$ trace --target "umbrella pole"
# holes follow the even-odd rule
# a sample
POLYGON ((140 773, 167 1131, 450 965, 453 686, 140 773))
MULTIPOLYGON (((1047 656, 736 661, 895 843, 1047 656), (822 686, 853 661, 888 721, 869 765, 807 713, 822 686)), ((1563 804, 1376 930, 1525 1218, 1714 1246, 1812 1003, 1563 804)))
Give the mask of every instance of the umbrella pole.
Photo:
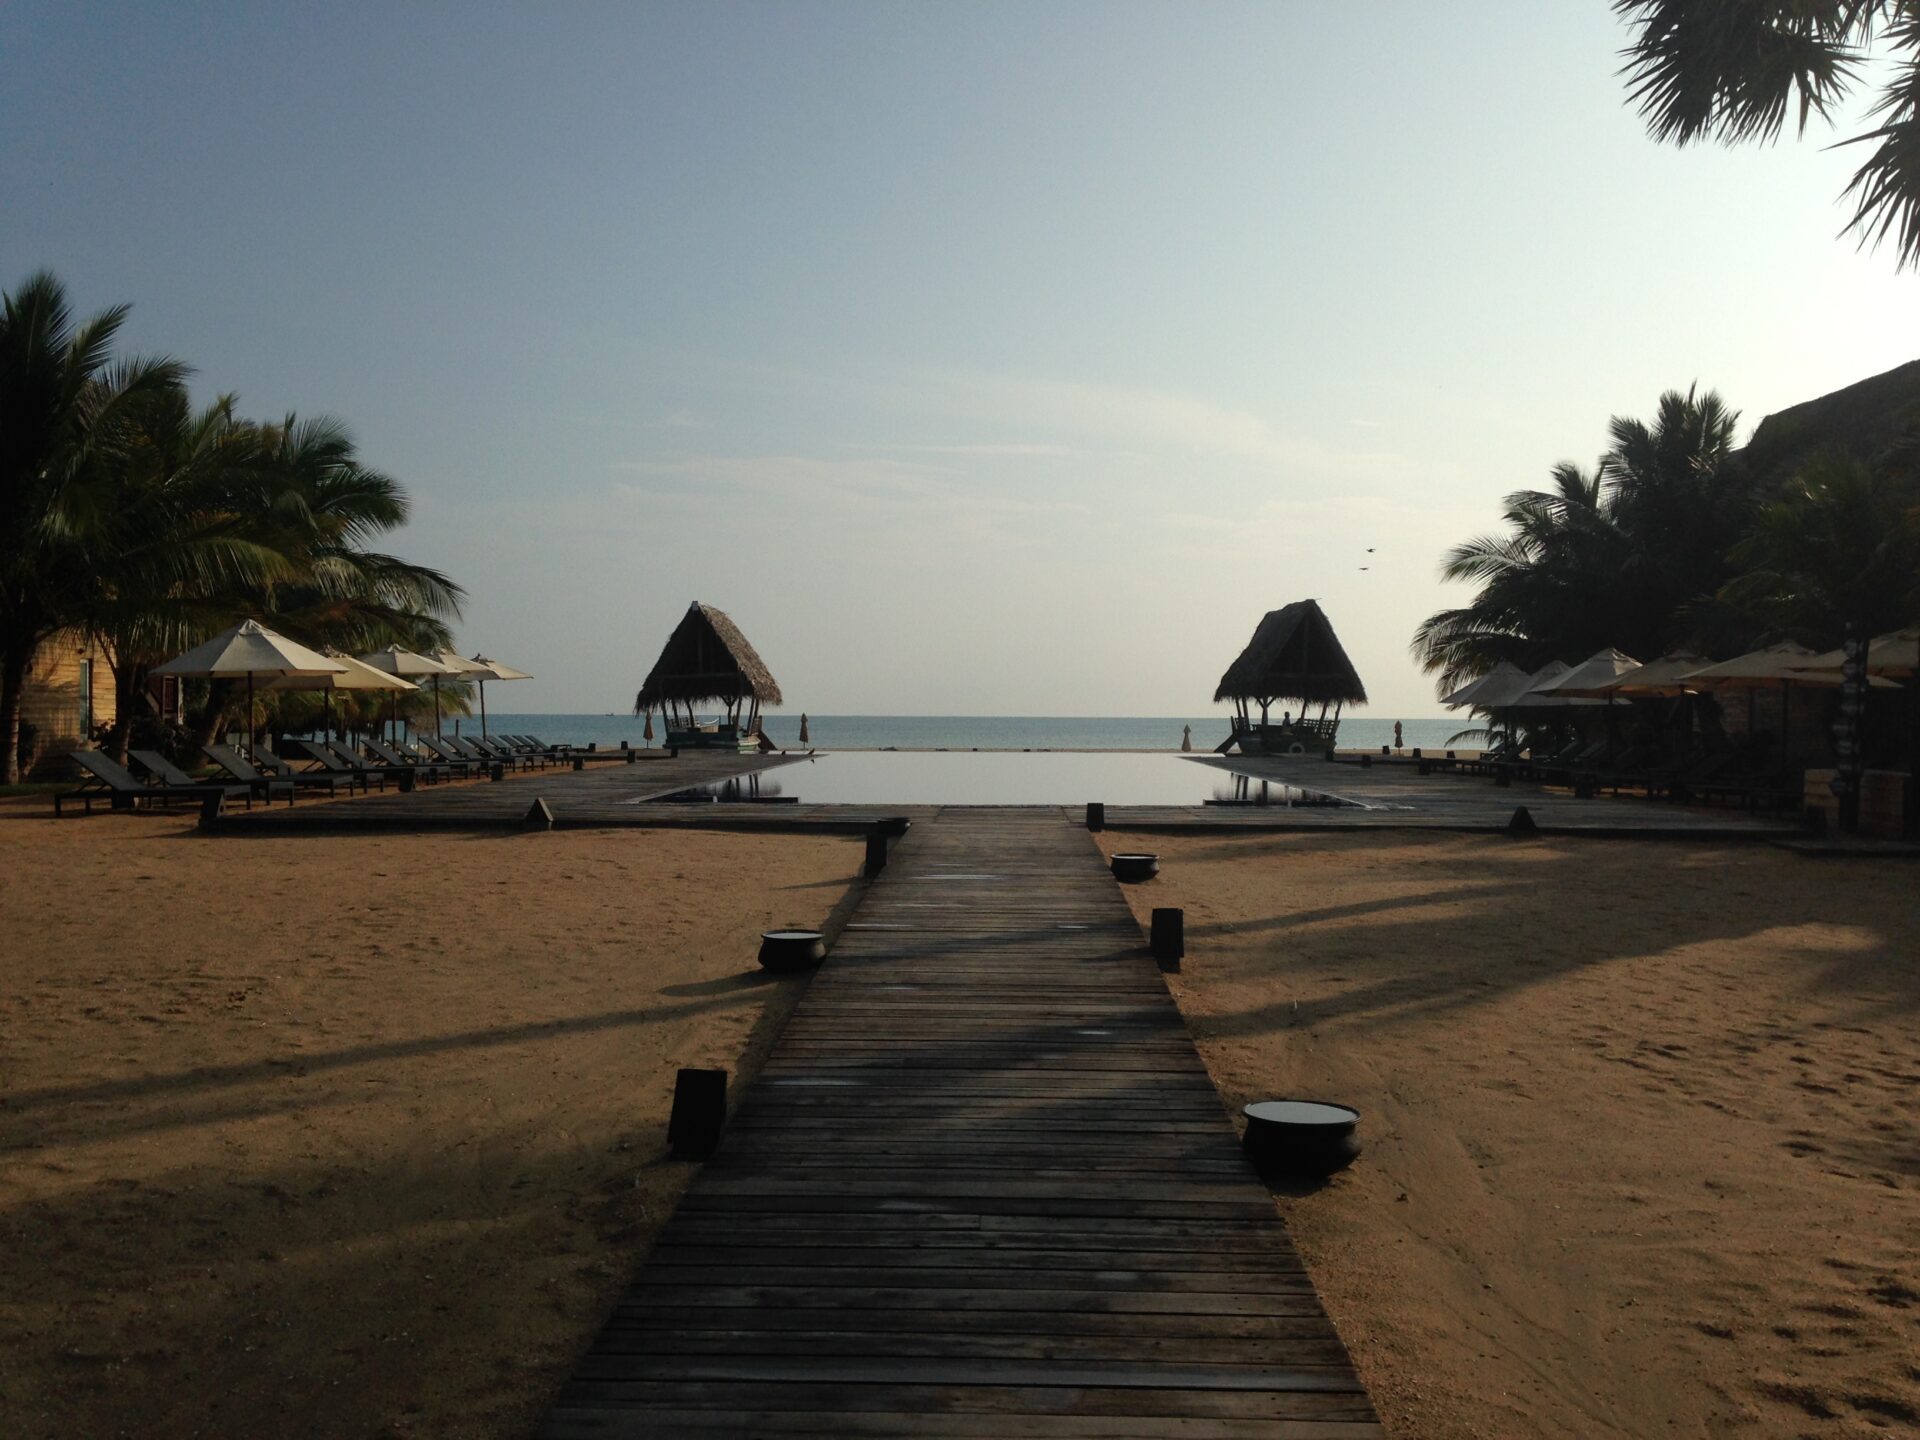
POLYGON ((488 733, 484 683, 483 677, 478 682, 482 724, 482 730, 483 742, 487 737, 488 733))
POLYGON ((433 679, 435 731, 436 738, 440 737, 442 733, 440 702, 439 680, 437 674, 433 679))
POLYGON ((248 670, 248 707, 247 716, 249 724, 249 757, 258 752, 257 733, 255 728, 254 691, 254 672, 248 670))

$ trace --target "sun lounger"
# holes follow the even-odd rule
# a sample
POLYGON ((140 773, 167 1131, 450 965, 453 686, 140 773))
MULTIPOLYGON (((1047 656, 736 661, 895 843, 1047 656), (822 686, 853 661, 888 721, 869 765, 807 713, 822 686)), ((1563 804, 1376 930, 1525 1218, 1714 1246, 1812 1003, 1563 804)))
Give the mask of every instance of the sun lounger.
POLYGON ((351 793, 354 783, 353 777, 317 770, 304 770, 273 754, 263 750, 256 752, 256 759, 260 767, 276 779, 290 782, 298 788, 325 788, 330 796, 336 796, 340 785, 344 782, 351 793))
POLYGON ((229 783, 217 780, 200 780, 181 770, 159 752, 148 749, 134 749, 129 752, 132 759, 164 786, 176 791, 198 787, 203 790, 218 789, 226 799, 244 800, 250 809, 254 793, 250 785, 229 783))
POLYGON ((284 793, 289 805, 294 802, 296 787, 292 781, 273 778, 261 772, 229 745, 210 744, 202 747, 204 753, 237 781, 249 786, 255 796, 271 802, 276 793, 284 793))
MULTIPOLYGON (((411 769, 430 783, 449 778, 456 773, 456 767, 445 762, 407 755, 370 737, 362 742, 368 753, 390 770, 411 769)), ((465 774, 468 767, 459 767, 458 773, 465 774)))
POLYGON ((293 742, 325 773, 358 783, 364 791, 375 780, 379 781, 381 788, 385 788, 386 770, 372 767, 343 756, 329 747, 312 741, 298 739, 293 742))
POLYGON ((115 809, 131 809, 140 803, 168 805, 177 798, 199 804, 215 793, 224 797, 234 788, 219 784, 191 783, 185 786, 146 784, 101 752, 93 750, 70 751, 70 758, 87 775, 82 784, 73 791, 57 794, 54 798, 56 817, 62 815, 64 802, 82 801, 85 813, 90 814, 93 801, 104 799, 115 809))

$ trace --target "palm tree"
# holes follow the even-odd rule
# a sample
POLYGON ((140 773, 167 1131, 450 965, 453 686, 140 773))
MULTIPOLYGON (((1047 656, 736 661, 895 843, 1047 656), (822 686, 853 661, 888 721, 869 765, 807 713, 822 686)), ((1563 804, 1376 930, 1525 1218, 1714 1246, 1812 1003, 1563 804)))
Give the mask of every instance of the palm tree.
POLYGON ((1755 0, 1615 0, 1614 10, 1637 29, 1626 54, 1629 91, 1657 140, 1683 145, 1707 137, 1730 143, 1776 139, 1792 109, 1801 134, 1815 112, 1825 121, 1859 80, 1879 39, 1887 77, 1870 112, 1872 127, 1844 143, 1878 142, 1845 189, 1857 208, 1848 226, 1868 245, 1895 237, 1901 265, 1920 264, 1920 7, 1911 0, 1793 0, 1789 3, 1759 3, 1755 0))
MULTIPOLYGON (((338 421, 327 417, 305 420, 291 414, 281 423, 260 428, 261 459, 251 488, 239 501, 249 536, 286 560, 286 569, 228 597, 233 613, 258 615, 306 644, 358 651, 391 644, 426 650, 450 643, 449 620, 458 618, 465 591, 442 572, 368 547, 370 542, 406 523, 411 503, 397 481, 360 463, 351 433, 338 421)), ((217 686, 199 728, 208 738, 217 730, 230 696, 217 686)))
POLYGON ((145 695, 151 667, 240 617, 237 596, 297 573, 296 561, 257 537, 242 504, 262 472, 267 452, 260 427, 235 417, 233 396, 222 396, 203 411, 193 412, 183 389, 175 388, 137 405, 129 417, 129 441, 119 452, 90 532, 91 597, 86 606, 87 624, 110 658, 115 680, 116 708, 110 748, 124 760, 136 709, 145 695))
POLYGON ((1447 689, 1506 660, 1533 670, 1551 659, 1577 659, 1608 646, 1649 658, 1672 649, 1688 632, 1691 602, 1711 593, 1728 574, 1726 555, 1748 515, 1748 484, 1730 460, 1737 417, 1712 391, 1701 397, 1692 389, 1662 395, 1653 425, 1617 416, 1610 423, 1611 446, 1591 474, 1567 462, 1555 467, 1553 490, 1520 492, 1506 499, 1507 533, 1481 537, 1451 550, 1442 564, 1442 578, 1479 583, 1480 590, 1467 605, 1431 615, 1417 631, 1412 648, 1426 670, 1437 672, 1447 689))
POLYGON ((1779 496, 1759 509, 1749 532, 1732 553, 1740 573, 1723 588, 1720 599, 1749 616, 1755 629, 1786 635, 1822 650, 1839 646, 1849 630, 1863 638, 1920 622, 1920 486, 1888 469, 1877 469, 1851 456, 1830 454, 1814 460, 1784 486, 1779 496))
POLYGON ((147 400, 182 386, 187 369, 173 359, 137 359, 110 365, 110 346, 128 311, 116 306, 74 327, 64 288, 50 272, 34 273, 0 305, 0 783, 15 783, 19 775, 19 724, 22 689, 33 655, 46 638, 82 619, 87 585, 87 526, 102 513, 95 488, 123 451, 129 413, 147 400))

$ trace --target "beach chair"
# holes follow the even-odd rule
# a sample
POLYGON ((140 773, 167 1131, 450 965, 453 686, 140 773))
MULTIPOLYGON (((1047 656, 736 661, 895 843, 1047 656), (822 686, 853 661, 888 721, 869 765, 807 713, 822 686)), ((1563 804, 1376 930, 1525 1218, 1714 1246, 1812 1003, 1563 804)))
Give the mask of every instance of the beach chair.
POLYGON ((273 778, 291 783, 298 788, 326 789, 330 797, 337 796, 339 786, 345 782, 351 795, 354 782, 352 777, 338 775, 327 771, 299 769, 284 759, 267 751, 256 751, 256 760, 260 768, 269 773, 273 778))
POLYGON ((261 772, 229 745, 211 744, 202 747, 203 753, 236 780, 249 786, 255 795, 270 803, 277 792, 284 793, 290 806, 294 801, 296 786, 291 780, 273 778, 261 772))
POLYGON ((198 788, 203 794, 213 790, 219 790, 225 799, 243 800, 250 809, 254 792, 250 785, 197 779, 180 769, 159 752, 148 749, 134 749, 129 752, 131 758, 165 787, 175 791, 198 788))
POLYGON ((297 739, 293 742, 319 767, 321 772, 358 783, 364 792, 375 779, 384 791, 387 772, 343 756, 329 747, 312 741, 297 739))
POLYGON ((319 742, 344 764, 363 768, 376 777, 395 779, 399 783, 410 786, 417 780, 432 781, 441 777, 439 773, 427 774, 418 766, 405 762, 395 765, 361 755, 345 742, 323 741, 319 742))
MULTIPOLYGON (((409 756, 371 737, 362 742, 368 753, 391 769, 411 769, 430 782, 451 778, 456 772, 456 767, 445 762, 409 756)), ((468 767, 460 766, 457 772, 463 775, 467 773, 468 767)))
POLYGON ((84 813, 90 814, 93 801, 106 799, 114 809, 133 809, 140 803, 168 805, 176 798, 201 803, 211 794, 224 793, 227 787, 194 783, 184 787, 146 784, 101 752, 94 750, 74 750, 68 756, 85 774, 82 784, 73 791, 56 794, 54 798, 56 817, 62 815, 64 803, 77 800, 83 803, 84 813))

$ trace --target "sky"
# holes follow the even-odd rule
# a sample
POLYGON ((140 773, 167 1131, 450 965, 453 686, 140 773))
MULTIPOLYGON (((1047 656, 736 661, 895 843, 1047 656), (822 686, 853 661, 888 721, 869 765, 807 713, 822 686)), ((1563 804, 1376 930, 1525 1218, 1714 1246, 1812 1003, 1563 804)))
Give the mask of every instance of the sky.
POLYGON ((233 392, 248 416, 333 413, 414 497, 413 519, 386 547, 449 572, 469 591, 457 641, 536 674, 493 703, 535 712, 624 712, 670 630, 694 599, 729 612, 781 682, 790 709, 816 713, 1196 715, 1264 611, 1310 595, 1328 612, 1384 720, 1441 713, 1408 645, 1423 617, 1468 596, 1437 577, 1449 546, 1498 527, 1502 496, 1599 456, 1610 415, 1651 416, 1664 389, 1716 388, 1752 428, 1764 415, 1920 356, 1920 277, 1846 236, 1840 193, 1857 160, 1822 126, 1771 147, 1658 147, 1616 75, 1627 34, 1604 1, 1419 4, 760 4, 160 6, 14 2, 0 8, 0 288, 52 267, 82 314, 130 302, 125 348, 189 361, 197 399, 233 392))

